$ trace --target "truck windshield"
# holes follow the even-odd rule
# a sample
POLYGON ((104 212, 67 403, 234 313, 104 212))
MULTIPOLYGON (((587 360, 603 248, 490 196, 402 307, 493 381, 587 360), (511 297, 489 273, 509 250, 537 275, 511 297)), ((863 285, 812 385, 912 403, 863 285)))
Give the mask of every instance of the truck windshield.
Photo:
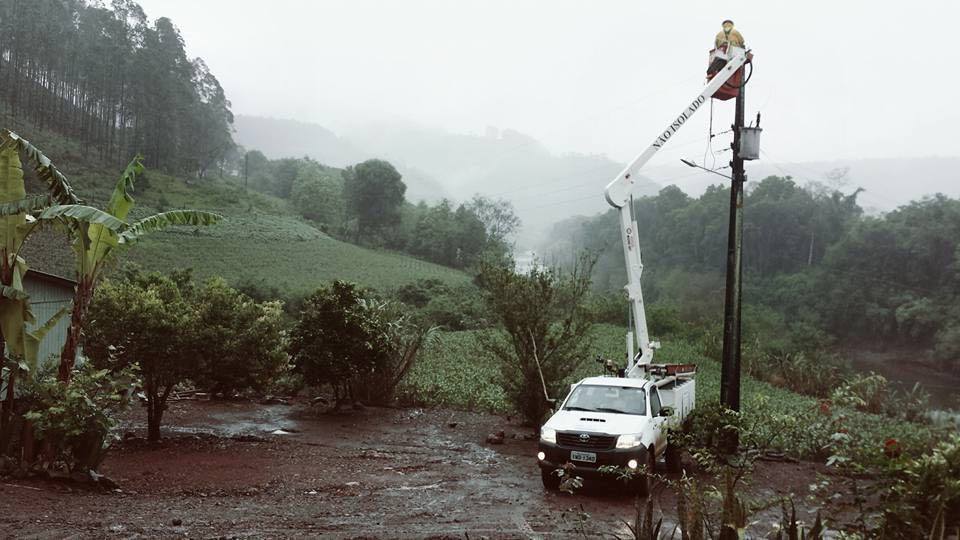
POLYGON ((624 387, 600 385, 579 385, 572 393, 564 406, 564 410, 615 413, 638 415, 646 415, 646 398, 644 389, 633 387, 624 387))

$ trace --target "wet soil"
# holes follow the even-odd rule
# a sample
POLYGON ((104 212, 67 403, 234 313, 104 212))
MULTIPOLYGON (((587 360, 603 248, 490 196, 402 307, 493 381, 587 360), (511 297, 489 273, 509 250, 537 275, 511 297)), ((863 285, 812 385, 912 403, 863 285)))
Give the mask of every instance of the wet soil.
MULTIPOLYGON (((143 425, 128 423, 126 437, 110 454, 100 470, 121 485, 113 492, 90 491, 50 481, 0 479, 0 538, 275 538, 298 537, 364 538, 565 538, 583 535, 626 538, 629 533, 621 520, 633 520, 633 497, 608 486, 588 486, 574 496, 543 490, 535 459, 536 441, 525 438, 531 431, 504 417, 438 409, 369 409, 321 415, 304 402, 287 405, 185 400, 173 403, 165 419, 169 427, 161 444, 147 444, 143 425), (503 429, 507 434, 503 445, 487 445, 486 435, 503 429)), ((801 516, 812 522, 812 509, 828 503, 835 512, 843 513, 845 496, 831 496, 841 481, 810 500, 808 486, 824 478, 822 466, 809 463, 760 462, 753 477, 748 496, 757 501, 795 494, 801 516)), ((663 486, 654 493, 655 506, 665 514, 665 531, 673 528, 677 495, 663 486)), ((779 517, 778 507, 753 514, 751 531, 762 536, 779 517)))

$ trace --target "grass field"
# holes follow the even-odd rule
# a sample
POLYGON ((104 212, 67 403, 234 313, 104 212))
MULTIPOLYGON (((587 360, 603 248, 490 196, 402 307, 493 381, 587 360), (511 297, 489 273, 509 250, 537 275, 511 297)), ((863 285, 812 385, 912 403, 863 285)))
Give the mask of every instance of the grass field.
MULTIPOLYGON (((868 448, 875 448, 879 454, 886 439, 896 439, 906 448, 919 450, 930 446, 934 438, 925 426, 852 410, 835 410, 832 416, 826 417, 821 413, 820 402, 815 398, 798 394, 744 376, 742 380, 742 404, 745 413, 754 415, 771 428, 783 431, 774 435, 774 445, 792 454, 805 457, 822 455, 824 429, 843 428, 868 448)), ((500 374, 496 360, 486 353, 479 344, 476 331, 445 333, 441 345, 426 351, 404 381, 401 395, 408 397, 419 396, 423 403, 504 413, 510 412, 510 406, 499 384, 500 374)), ((698 347, 688 342, 665 340, 663 349, 658 351, 657 362, 666 363, 693 362, 698 365, 697 386, 697 401, 700 405, 719 401, 720 377, 720 364, 704 357, 698 347)), ((602 354, 605 358, 620 359, 625 357, 624 329, 610 325, 595 325, 590 337, 595 354, 602 354)), ((569 383, 584 377, 599 374, 599 368, 592 358, 584 358, 569 383)))
POLYGON ((199 278, 218 274, 233 283, 247 279, 268 284, 290 293, 307 293, 334 279, 342 279, 383 290, 425 278, 435 278, 451 284, 467 283, 470 279, 465 273, 395 253, 368 249, 332 239, 311 226, 295 218, 258 214, 228 216, 228 221, 206 229, 169 231, 155 235, 131 249, 128 259, 150 269, 192 268, 199 278))

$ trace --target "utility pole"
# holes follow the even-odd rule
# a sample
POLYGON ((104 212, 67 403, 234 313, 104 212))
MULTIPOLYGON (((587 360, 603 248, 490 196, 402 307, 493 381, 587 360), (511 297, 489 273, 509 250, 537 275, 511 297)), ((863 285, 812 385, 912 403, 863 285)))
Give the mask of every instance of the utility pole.
MULTIPOLYGON (((735 411, 740 411, 741 322, 742 276, 742 247, 744 184, 746 177, 744 169, 744 160, 740 157, 741 131, 744 125, 745 85, 741 85, 736 100, 735 122, 733 126, 734 139, 731 145, 733 153, 728 236, 724 323, 720 399, 722 406, 735 411)), ((734 433, 730 445, 731 450, 735 450, 738 444, 738 438, 734 433)))

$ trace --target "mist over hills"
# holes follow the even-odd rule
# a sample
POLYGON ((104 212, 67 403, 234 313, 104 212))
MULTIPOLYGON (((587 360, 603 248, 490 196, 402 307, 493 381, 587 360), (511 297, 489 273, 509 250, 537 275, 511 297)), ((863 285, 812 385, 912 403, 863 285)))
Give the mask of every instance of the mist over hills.
POLYGON ((234 120, 234 140, 248 150, 258 149, 271 159, 290 157, 298 158, 309 155, 313 159, 330 166, 344 167, 365 159, 365 154, 327 128, 320 125, 292 120, 283 120, 253 116, 237 115, 234 120))
MULTIPOLYGON (((398 168, 408 186, 407 199, 435 201, 445 197, 464 202, 476 193, 511 201, 524 223, 519 239, 521 244, 533 243, 557 221, 579 214, 588 215, 606 209, 601 188, 622 169, 623 165, 601 155, 554 154, 533 138, 513 130, 488 127, 484 134, 455 134, 436 129, 401 123, 381 124, 353 129, 339 136, 324 127, 295 121, 238 116, 235 125, 237 142, 249 149, 259 149, 271 158, 309 156, 327 165, 344 166, 371 158, 387 159, 398 168)), ((656 193, 661 187, 651 182, 642 182, 639 191, 640 195, 656 193)))
MULTIPOLYGON (((352 129, 340 135, 322 126, 298 121, 237 115, 235 139, 248 149, 259 149, 271 158, 309 156, 328 165, 342 167, 374 157, 388 160, 398 168, 408 186, 408 200, 436 201, 444 197, 463 202, 476 193, 511 200, 524 224, 518 239, 520 246, 538 245, 555 222, 579 215, 591 215, 608 209, 602 195, 603 188, 624 166, 602 155, 553 153, 537 140, 514 130, 488 127, 484 134, 457 134, 409 123, 385 123, 352 129)), ((770 175, 791 176, 800 185, 815 181, 848 193, 859 187, 864 189, 857 200, 868 213, 881 213, 938 192, 960 198, 960 157, 878 158, 801 163, 775 162, 768 155, 747 164, 748 180, 757 181, 770 175)), ((652 167, 638 190, 637 196, 656 194, 664 185, 675 184, 691 196, 699 196, 709 185, 726 182, 715 174, 693 172, 682 164, 652 167)))

